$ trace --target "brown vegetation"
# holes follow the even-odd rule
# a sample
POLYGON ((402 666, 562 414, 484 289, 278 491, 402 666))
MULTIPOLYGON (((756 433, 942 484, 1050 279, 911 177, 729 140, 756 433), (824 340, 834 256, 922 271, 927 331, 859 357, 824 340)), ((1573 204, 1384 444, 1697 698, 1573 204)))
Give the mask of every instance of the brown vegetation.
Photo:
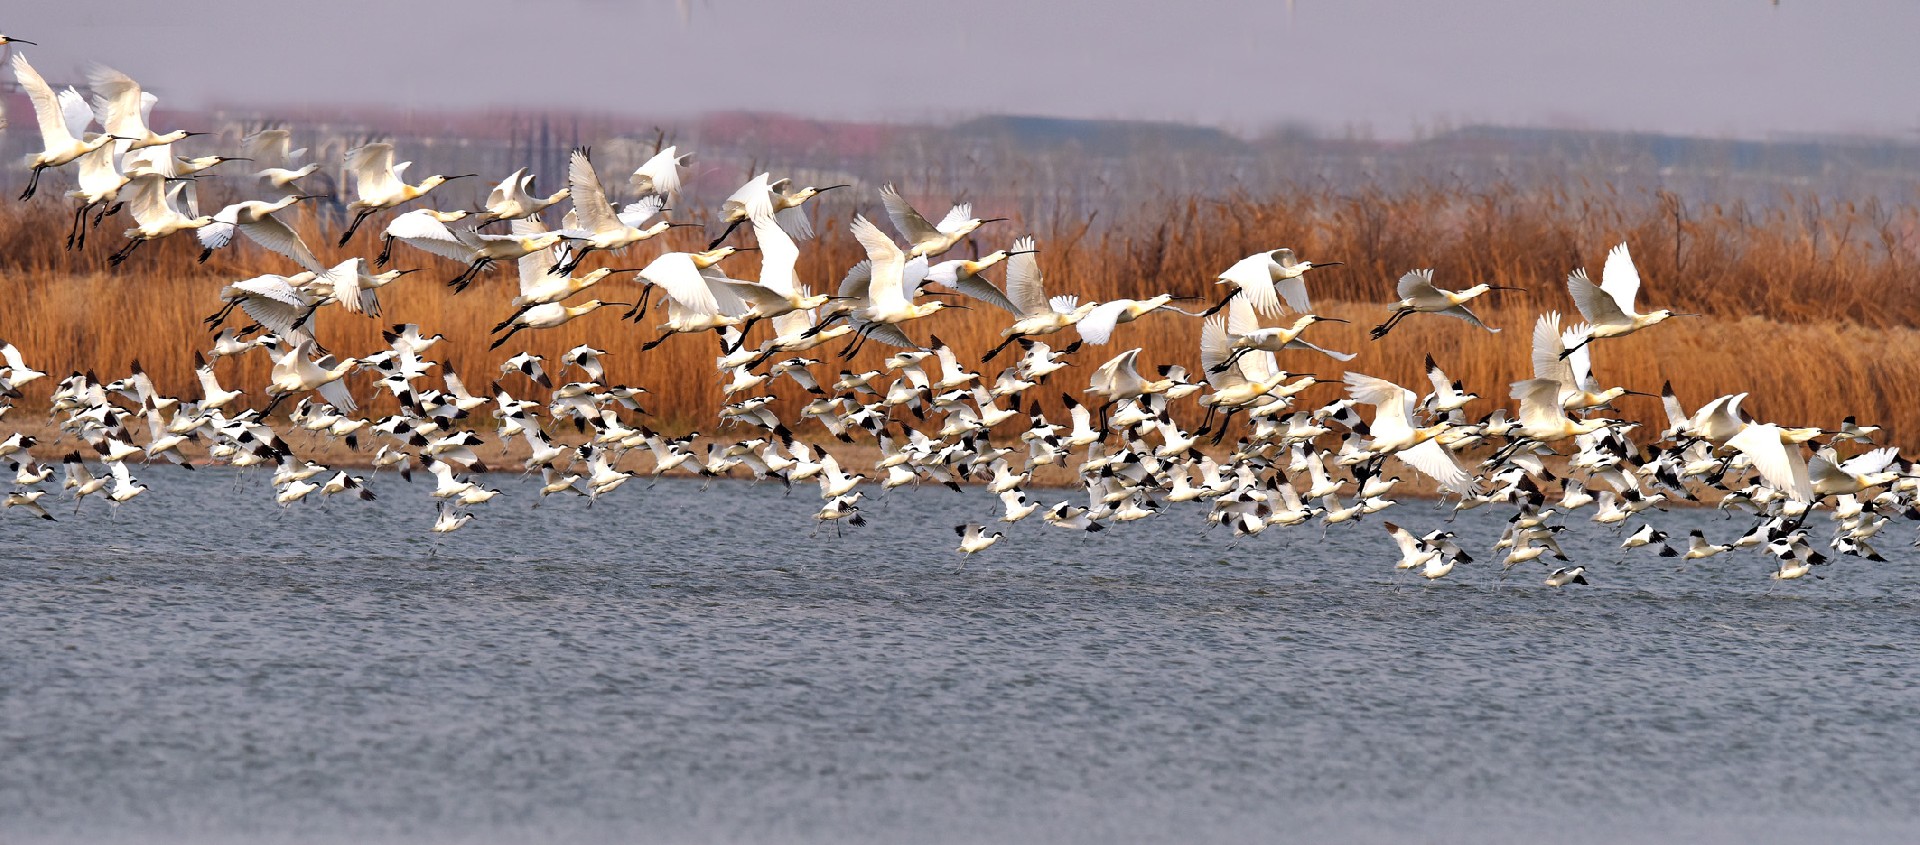
MULTIPOLYGON (((1627 240, 1646 281, 1641 303, 1707 315, 1594 345, 1595 368, 1603 382, 1655 393, 1669 379, 1690 408, 1723 393, 1753 391, 1747 407, 1767 420, 1831 426, 1848 414, 1887 426, 1894 443, 1920 446, 1920 278, 1916 278, 1916 208, 1794 199, 1769 208, 1688 207, 1672 196, 1590 192, 1583 196, 1505 188, 1468 192, 1436 187, 1392 193, 1311 188, 1269 196, 1159 203, 1108 214, 1100 227, 1060 218, 991 224, 980 239, 982 252, 1035 230, 1051 291, 1100 300, 1163 292, 1217 301, 1214 275, 1245 254, 1285 245, 1307 258, 1347 262, 1309 277, 1318 311, 1353 321, 1317 327, 1308 335, 1321 345, 1361 354, 1346 366, 1309 354, 1289 355, 1282 365, 1336 379, 1343 368, 1391 378, 1422 391, 1421 358, 1429 351, 1448 372, 1487 398, 1468 409, 1480 414, 1506 403, 1507 383, 1528 376, 1527 349, 1532 320, 1546 310, 1572 311, 1563 280, 1575 266, 1598 270, 1608 246, 1627 240), (1495 292, 1477 309, 1504 332, 1491 336, 1451 319, 1416 315, 1379 344, 1366 340, 1401 272, 1434 267, 1438 284, 1455 289, 1480 282, 1525 287, 1526 293, 1495 292)), ((243 241, 201 266, 189 234, 144 247, 117 271, 105 265, 121 224, 110 219, 83 253, 60 249, 68 218, 57 205, 45 200, 0 212, 0 337, 18 344, 32 364, 57 375, 88 368, 114 379, 138 358, 162 390, 193 395, 192 356, 210 337, 201 319, 216 310, 222 283, 264 272, 291 272, 288 263, 243 241)), ((709 428, 720 397, 711 337, 681 337, 642 353, 654 330, 617 321, 619 309, 608 309, 554 331, 523 333, 508 348, 487 352, 488 329, 506 315, 514 284, 510 268, 497 269, 457 296, 441 283, 460 268, 398 246, 397 264, 427 269, 382 291, 382 319, 326 312, 319 319, 321 341, 348 356, 377 351, 383 326, 411 321, 450 339, 435 351, 477 390, 498 374, 498 362, 524 347, 550 359, 584 341, 608 351, 609 379, 652 389, 651 410, 667 429, 709 428)), ((1180 363, 1197 372, 1198 320, 1165 313, 1119 328, 1113 347, 1080 352, 1081 373, 1123 349, 1142 345, 1145 363, 1180 363)), ((846 231, 851 205, 816 210, 820 239, 804 244, 800 275, 817 289, 831 286, 862 255, 846 231)), ((939 315, 916 327, 976 356, 994 344, 1008 316, 985 308, 939 315)), ((254 353, 219 367, 223 382, 257 389, 267 378, 266 356, 254 353)), ((323 257, 344 257, 310 215, 300 224, 323 257)), ((638 267, 663 247, 651 242, 598 265, 638 267)), ((1658 423, 1657 402, 1629 397, 1627 415, 1658 423)), ((638 288, 610 280, 590 295, 630 301, 638 288)), ((1044 394, 1084 387, 1083 374, 1058 375, 1044 394)), ((728 261, 730 273, 752 277, 754 259, 749 252, 728 261)), ((371 226, 350 249, 369 256, 378 249, 371 226)), ((855 364, 873 368, 889 351, 872 344, 855 364)), ((838 370, 837 345, 821 351, 823 376, 838 370)), ((673 248, 695 248, 700 233, 678 229, 673 248)), ((26 408, 44 399, 49 379, 31 387, 26 408)), ((1307 400, 1331 400, 1338 389, 1320 386, 1307 400)), ((858 200, 860 209, 878 216, 870 191, 858 200)), ((531 387, 517 377, 504 383, 518 394, 531 387)), ((356 395, 371 393, 356 377, 356 395)))

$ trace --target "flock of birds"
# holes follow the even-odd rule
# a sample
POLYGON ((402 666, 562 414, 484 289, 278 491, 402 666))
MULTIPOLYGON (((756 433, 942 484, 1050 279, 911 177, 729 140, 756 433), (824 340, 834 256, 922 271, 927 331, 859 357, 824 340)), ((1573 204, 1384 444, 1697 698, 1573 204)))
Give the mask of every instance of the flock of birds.
MULTIPOLYGON (((1590 346, 1687 315, 1636 309, 1641 282, 1625 243, 1610 251, 1598 284, 1577 269, 1566 280, 1580 324, 1543 314, 1532 330, 1532 378, 1510 385, 1518 413, 1466 414, 1478 397, 1429 360, 1422 391, 1354 371, 1343 374, 1347 397, 1315 408, 1295 402, 1319 378, 1281 368, 1282 356, 1344 362, 1355 356, 1316 346, 1306 277, 1321 267, 1283 248, 1254 253, 1216 276, 1227 295, 1206 311, 1184 311, 1173 294, 1092 303, 1049 292, 1031 236, 975 259, 945 257, 989 223, 963 202, 932 222, 889 185, 878 192, 893 235, 864 215, 850 225, 867 257, 819 295, 795 273, 801 243, 813 237, 805 204, 826 190, 760 174, 721 203, 725 231, 701 252, 664 251, 633 269, 576 271, 590 252, 623 253, 669 229, 690 156, 666 146, 629 176, 632 201, 617 205, 584 149, 571 154, 567 188, 543 197, 524 168, 501 179, 480 210, 415 208, 389 219, 378 256, 325 266, 282 216, 309 198, 286 129, 251 135, 244 156, 179 157, 172 147, 196 132, 155 132, 147 122, 154 99, 127 75, 96 65, 86 73, 92 96, 50 87, 16 49, 10 67, 32 102, 45 149, 30 159, 29 199, 47 170, 73 169, 71 249, 124 206, 133 219, 115 263, 143 243, 192 232, 207 254, 244 240, 299 267, 226 284, 213 347, 197 353, 198 397, 162 396, 138 366, 116 381, 76 372, 57 383, 50 406, 61 434, 90 445, 98 460, 67 453, 60 484, 77 510, 88 495, 121 505, 145 493, 133 461, 268 467, 280 506, 337 495, 373 499, 367 478, 302 459, 287 438, 294 429, 373 453, 356 463, 431 477, 438 533, 459 530, 501 491, 485 486, 483 453, 524 439, 529 454, 519 468, 543 478, 539 496, 606 497, 641 472, 634 456, 651 456, 649 473, 742 474, 820 490, 819 524, 860 524, 868 492, 924 483, 977 486, 999 499, 999 523, 1038 519, 1061 530, 1092 531, 1160 515, 1171 502, 1205 502, 1208 522, 1239 538, 1277 527, 1358 522, 1394 506, 1403 466, 1430 480, 1457 511, 1497 504, 1513 510, 1495 550, 1502 572, 1531 563, 1555 586, 1588 582, 1555 540, 1582 511, 1623 533, 1622 549, 1695 560, 1749 547, 1769 556, 1772 579, 1795 580, 1842 555, 1881 560, 1870 542, 1893 517, 1919 518, 1920 475, 1850 418, 1838 431, 1753 421, 1741 412, 1746 393, 1720 397, 1690 413, 1665 389, 1666 426, 1655 435, 1605 413, 1628 389, 1603 386, 1590 367, 1590 346), (648 349, 677 334, 715 334, 725 437, 663 436, 644 424, 643 387, 608 383, 601 351, 582 344, 555 362, 522 351, 505 358, 490 393, 477 394, 427 355, 443 337, 409 324, 385 332, 388 349, 340 358, 319 344, 313 327, 326 313, 377 319, 382 291, 410 271, 387 269, 399 244, 466 265, 449 283, 461 289, 500 263, 517 271, 520 286, 494 330, 493 348, 615 305, 640 322, 656 294, 665 317, 648 349), (1078 395, 1049 385, 1064 409, 1049 417, 1036 399, 1051 375, 1156 312, 1203 320, 1198 368, 1144 365, 1137 347, 1105 360, 1078 395), (1003 310, 1011 319, 977 370, 927 331, 954 296, 1003 310), (1753 515, 1751 529, 1723 544, 1693 532, 1682 548, 1644 520, 1665 502, 1705 500, 1753 515), (196 176, 236 158, 252 162, 248 181, 267 196, 200 215, 190 191, 196 176), (215 378, 216 360, 249 353, 273 357, 259 409, 215 378), (727 238, 746 227, 762 260, 757 279, 729 276, 727 238), (397 413, 364 417, 345 377, 357 372, 396 399, 397 413), (1072 473, 1085 493, 1043 506, 1034 474, 1048 466, 1072 473), (873 342, 899 349, 880 370, 821 375, 873 342), (877 444, 878 462, 856 473, 824 442, 877 444), (774 387, 786 381, 811 398, 796 420, 773 413, 774 387), (1207 414, 1199 428, 1183 429, 1169 409, 1192 397, 1207 414), (609 281, 631 292, 623 302, 571 299, 609 281), (1829 512, 1832 534, 1823 545, 1806 522, 1817 509, 1829 512), (238 309, 254 326, 222 325, 238 309), (566 202, 557 229, 544 219, 566 202)), ((392 145, 375 142, 346 153, 354 191, 342 247, 367 220, 428 196, 456 175, 406 182, 392 145)), ((1494 286, 1441 289, 1428 269, 1406 273, 1375 340, 1415 314, 1443 315, 1490 333, 1470 305, 1494 286)), ((1435 580, 1474 560, 1449 529, 1420 533, 1380 520, 1400 552, 1395 567, 1435 580)), ((32 458, 33 438, 17 433, 0 443, 14 477, 4 505, 50 520, 55 471, 32 458)), ((1 343, 0 394, 45 377, 13 345, 1 343)), ((957 525, 959 553, 974 555, 1003 541, 1004 531, 957 525)))

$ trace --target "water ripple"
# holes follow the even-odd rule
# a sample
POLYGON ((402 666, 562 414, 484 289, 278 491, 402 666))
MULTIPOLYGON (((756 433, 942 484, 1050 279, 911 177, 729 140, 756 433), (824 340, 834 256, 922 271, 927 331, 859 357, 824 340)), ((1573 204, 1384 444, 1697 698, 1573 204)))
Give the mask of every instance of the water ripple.
MULTIPOLYGON (((1916 840, 1920 748, 1913 554, 1879 566, 1843 559, 1825 581, 1776 586, 1760 557, 1728 556, 1684 570, 1649 557, 1615 565, 1614 534, 1585 525, 1562 540, 1595 571, 1591 589, 1545 589, 1536 568, 1503 580, 1485 563, 1432 585, 1395 577, 1378 525, 1301 528, 1231 544, 1187 510, 1091 536, 1020 524, 1005 543, 961 567, 948 525, 993 516, 979 496, 903 489, 869 508, 875 528, 816 532, 803 501, 772 486, 671 481, 593 506, 499 507, 440 543, 419 538, 434 513, 416 492, 389 480, 378 508, 323 505, 279 512, 250 477, 151 470, 159 495, 50 526, 0 519, 0 779, 0 837, 9 842, 499 842, 541 840, 629 842, 1646 841, 1916 840)), ((1710 513, 1673 512, 1668 530, 1739 531, 1710 513)), ((1498 535, 1496 518, 1469 512, 1458 527, 1482 546, 1498 535)), ((1407 502, 1395 521, 1436 524, 1442 516, 1407 502)))

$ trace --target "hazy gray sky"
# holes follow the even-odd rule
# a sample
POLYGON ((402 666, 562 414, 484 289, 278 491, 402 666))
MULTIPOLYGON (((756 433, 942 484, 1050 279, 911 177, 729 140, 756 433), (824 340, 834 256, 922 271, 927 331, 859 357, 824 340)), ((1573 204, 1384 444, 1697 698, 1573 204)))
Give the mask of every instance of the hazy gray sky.
POLYGON ((126 70, 162 97, 189 104, 370 103, 429 109, 541 104, 667 116, 719 109, 757 109, 844 118, 947 118, 989 112, 1191 120, 1251 131, 1290 120, 1397 135, 1437 123, 1487 122, 1748 135, 1796 131, 1920 135, 1920 3, 1909 0, 1592 0, 1422 0, 1418 2, 1070 0, 763 2, 680 0, 347 0, 311 3, 90 0, 84 3, 18 2, 0 16, 0 30, 43 43, 28 54, 49 79, 72 79, 89 58, 126 70))

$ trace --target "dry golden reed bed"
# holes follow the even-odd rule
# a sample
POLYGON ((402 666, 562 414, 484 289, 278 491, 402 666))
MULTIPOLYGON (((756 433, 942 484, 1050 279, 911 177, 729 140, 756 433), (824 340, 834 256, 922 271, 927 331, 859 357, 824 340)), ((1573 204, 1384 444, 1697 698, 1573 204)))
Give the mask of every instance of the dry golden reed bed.
MULTIPOLYGON (((1653 393, 1669 379, 1690 408, 1724 392, 1753 391, 1746 407, 1765 420, 1831 426, 1850 413, 1887 427, 1893 443, 1920 447, 1920 282, 1916 272, 1917 209, 1795 199, 1765 210, 1687 206, 1673 197, 1591 192, 1584 197, 1506 188, 1465 193, 1441 188, 1349 194, 1323 187, 1268 196, 1163 203, 1108 215, 1101 226, 1055 221, 989 224, 979 242, 983 252, 1034 230, 1051 291, 1100 300, 1161 292, 1216 300, 1215 274, 1249 252, 1289 245, 1306 258, 1347 262, 1309 277, 1317 311, 1353 321, 1314 328, 1312 340, 1360 356, 1345 366, 1315 355, 1288 355, 1282 366, 1335 378, 1344 368, 1387 377, 1422 391, 1421 360, 1430 351, 1448 372, 1487 398, 1468 409, 1481 414, 1506 403, 1507 383, 1528 376, 1527 349, 1533 319, 1548 309, 1572 313, 1563 278, 1576 266, 1597 272, 1610 245, 1627 240, 1645 279, 1642 304, 1704 314, 1593 347, 1601 380, 1653 393), (1379 344, 1366 340, 1401 272, 1434 267, 1438 284, 1456 289, 1480 282, 1528 288, 1525 293, 1495 292, 1477 309, 1503 333, 1491 336, 1448 318, 1415 316, 1379 344)), ((162 390, 192 394, 192 357, 210 338, 201 319, 217 309, 221 284, 265 272, 292 272, 289 262, 244 242, 199 266, 190 235, 145 246, 121 269, 106 266, 125 218, 110 220, 78 254, 60 248, 68 220, 62 206, 44 198, 0 211, 0 335, 20 346, 31 363, 57 375, 88 368, 114 379, 138 358, 162 390)), ((665 430, 710 429, 720 395, 711 336, 676 337, 654 351, 640 351, 654 330, 620 322, 615 307, 553 331, 523 333, 498 353, 486 350, 489 328, 508 314, 514 283, 510 268, 496 268, 466 293, 455 295, 441 283, 459 268, 401 246, 395 264, 425 269, 382 291, 385 313, 379 321, 336 312, 319 317, 321 342, 349 356, 377 351, 384 326, 411 321, 450 338, 436 353, 478 390, 498 374, 497 363, 523 347, 550 358, 583 341, 608 350, 609 379, 652 389, 651 411, 665 430)), ((815 212, 820 238, 803 245, 801 276, 816 289, 832 286, 862 254, 845 229, 852 210, 882 215, 868 188, 815 212)), ((1086 349, 1077 357, 1084 370, 1125 349, 1142 345, 1146 363, 1179 363, 1197 371, 1198 320, 1164 313, 1121 328, 1111 349, 1086 349)), ((939 314, 918 326, 974 357, 995 343, 1008 315, 989 309, 939 314)), ((378 218, 343 251, 310 215, 299 224, 324 260, 377 253, 378 218)), ((257 389, 267 378, 264 354, 220 364, 222 382, 257 389)), ((640 267, 664 248, 659 239, 587 266, 640 267)), ((610 280, 588 295, 631 301, 638 287, 610 280)), ((1659 422, 1656 401, 1628 397, 1625 415, 1659 422)), ((1069 370, 1038 393, 1079 392, 1084 376, 1069 370)), ((754 255, 745 252, 725 265, 734 275, 753 276, 754 255)), ((705 239, 695 230, 676 230, 672 248, 694 248, 705 239)), ((872 344, 854 363, 872 369, 889 351, 872 344)), ((30 387, 23 410, 44 401, 49 379, 30 387)), ((836 346, 823 350, 825 376, 840 369, 836 346)), ((1338 388, 1324 385, 1304 398, 1326 402, 1338 388)), ((786 412, 798 408, 797 391, 783 384, 786 412)), ((518 395, 530 387, 517 376, 503 383, 518 395)), ((937 209, 947 197, 910 197, 937 209)), ((355 395, 372 394, 358 375, 355 395)))

